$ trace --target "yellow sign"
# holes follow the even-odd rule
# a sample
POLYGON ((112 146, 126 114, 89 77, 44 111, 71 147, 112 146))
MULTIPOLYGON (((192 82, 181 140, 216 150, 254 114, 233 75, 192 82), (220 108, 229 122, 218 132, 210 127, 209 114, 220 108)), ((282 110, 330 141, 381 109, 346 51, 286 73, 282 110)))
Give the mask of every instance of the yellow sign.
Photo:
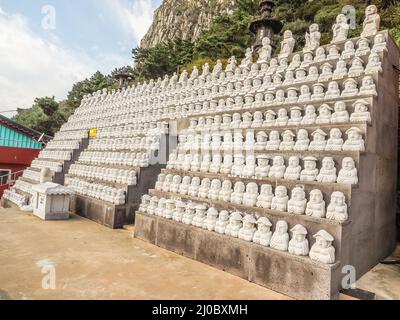
POLYGON ((90 129, 89 134, 90 137, 97 137, 98 133, 98 129, 96 128, 92 128, 94 129, 90 129))

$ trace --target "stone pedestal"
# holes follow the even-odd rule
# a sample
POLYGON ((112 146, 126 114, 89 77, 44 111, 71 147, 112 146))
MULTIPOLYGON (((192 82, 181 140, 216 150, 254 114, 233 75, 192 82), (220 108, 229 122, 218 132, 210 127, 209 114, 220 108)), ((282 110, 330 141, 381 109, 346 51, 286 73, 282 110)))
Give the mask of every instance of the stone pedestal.
POLYGON ((51 182, 46 182, 46 183, 33 186, 32 188, 33 194, 33 213, 38 217, 44 220, 64 220, 69 219, 69 210, 71 199, 72 194, 73 196, 73 191, 70 189, 51 182))

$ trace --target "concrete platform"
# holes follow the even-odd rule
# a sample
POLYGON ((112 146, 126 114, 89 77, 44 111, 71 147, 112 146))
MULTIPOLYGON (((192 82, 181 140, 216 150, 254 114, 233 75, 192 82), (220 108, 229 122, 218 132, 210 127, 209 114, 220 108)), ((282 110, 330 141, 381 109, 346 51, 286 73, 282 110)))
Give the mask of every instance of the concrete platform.
MULTIPOLYGON (((273 300, 290 298, 206 265, 132 238, 132 228, 128 231, 123 229, 113 230, 75 215, 69 221, 51 222, 44 222, 30 215, 14 209, 0 209, 0 299, 221 299, 252 299, 273 300), (56 290, 42 290, 42 265, 54 264, 56 272, 56 290)), ((400 299, 400 266, 389 266, 379 265, 359 280, 359 288, 377 293, 378 298, 391 299, 400 299)), ((350 299, 342 295, 340 299, 350 299)))

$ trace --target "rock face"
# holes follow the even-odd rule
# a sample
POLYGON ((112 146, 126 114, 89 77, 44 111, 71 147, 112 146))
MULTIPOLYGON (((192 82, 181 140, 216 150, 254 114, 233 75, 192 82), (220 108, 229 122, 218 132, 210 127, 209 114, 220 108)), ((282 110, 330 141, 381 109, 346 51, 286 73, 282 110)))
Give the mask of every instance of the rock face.
POLYGON ((215 17, 222 15, 230 14, 235 4, 235 0, 164 0, 161 6, 155 11, 153 23, 141 42, 141 48, 147 48, 152 47, 168 39, 177 38, 185 40, 196 40, 204 29, 208 28, 215 17))

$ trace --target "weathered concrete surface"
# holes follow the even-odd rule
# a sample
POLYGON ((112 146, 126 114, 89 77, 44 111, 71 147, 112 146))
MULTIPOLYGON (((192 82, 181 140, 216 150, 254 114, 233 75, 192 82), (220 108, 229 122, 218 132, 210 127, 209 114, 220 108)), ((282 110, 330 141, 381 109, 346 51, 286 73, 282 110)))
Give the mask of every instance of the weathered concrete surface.
POLYGON ((89 220, 73 215, 70 221, 44 222, 37 218, 14 209, 0 209, 0 299, 290 299, 285 296, 195 261, 132 238, 132 231, 108 229, 89 220), (54 263, 56 267, 56 290, 43 290, 41 284, 43 276, 40 268, 47 263, 54 263))

